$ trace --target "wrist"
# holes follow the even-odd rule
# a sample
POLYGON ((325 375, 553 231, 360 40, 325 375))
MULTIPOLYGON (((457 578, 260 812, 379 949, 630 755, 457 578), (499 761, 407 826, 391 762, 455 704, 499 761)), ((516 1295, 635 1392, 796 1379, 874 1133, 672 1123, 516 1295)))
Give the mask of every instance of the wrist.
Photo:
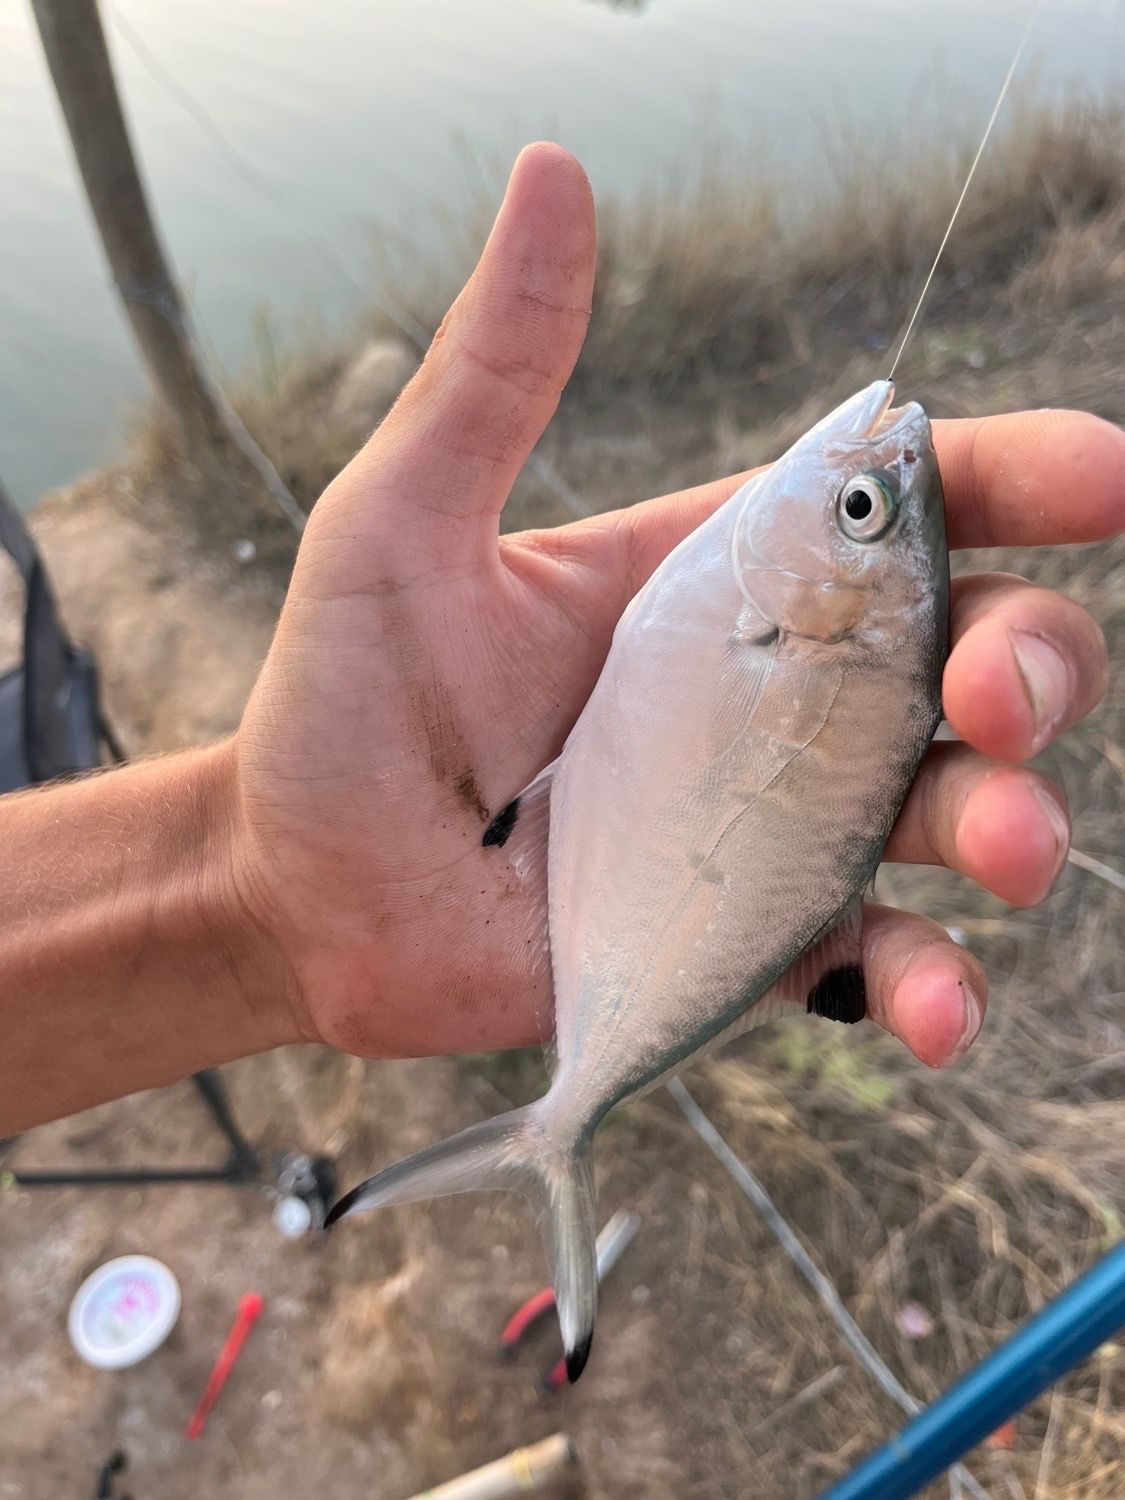
POLYGON ((239 785, 235 741, 231 739, 199 752, 190 769, 189 805, 194 804, 200 832, 199 901, 193 916, 214 982, 216 965, 230 988, 243 1055, 309 1039, 300 1019, 299 985, 279 935, 254 896, 249 840, 239 785))
POLYGON ((0 839, 5 877, 0 883, 0 1018, 6 1043, 0 1061, 0 1136, 141 1088, 157 1087, 207 1068, 296 1039, 291 983, 281 950, 243 906, 236 876, 239 820, 230 748, 221 746, 147 761, 0 799, 0 839))

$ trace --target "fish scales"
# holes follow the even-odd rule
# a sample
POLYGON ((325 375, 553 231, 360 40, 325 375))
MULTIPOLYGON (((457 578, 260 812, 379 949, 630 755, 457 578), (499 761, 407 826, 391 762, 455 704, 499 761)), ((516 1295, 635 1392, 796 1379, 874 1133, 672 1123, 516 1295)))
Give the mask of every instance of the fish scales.
POLYGON ((482 1123, 371 1178, 338 1203, 330 1218, 434 1194, 502 1186, 518 1186, 539 1200, 569 1370, 577 1379, 590 1347, 596 1298, 591 1137, 607 1110, 782 1001, 803 1002, 849 1019, 858 994, 860 903, 938 720, 948 626, 948 567, 941 486, 926 416, 916 404, 891 412, 892 385, 882 380, 851 397, 727 502, 670 553, 622 614, 602 673, 558 760, 502 815, 505 837, 484 837, 518 871, 547 868, 547 919, 555 1001, 555 1069, 548 1093, 527 1108, 482 1123))

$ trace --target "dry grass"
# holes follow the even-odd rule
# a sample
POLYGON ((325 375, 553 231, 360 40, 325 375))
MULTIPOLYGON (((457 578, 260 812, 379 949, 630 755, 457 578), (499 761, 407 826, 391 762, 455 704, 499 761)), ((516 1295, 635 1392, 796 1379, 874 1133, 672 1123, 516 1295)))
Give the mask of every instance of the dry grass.
MULTIPOLYGON (((751 164, 717 156, 676 188, 600 207, 600 258, 593 317, 585 349, 543 448, 595 511, 773 454, 835 395, 885 371, 964 175, 969 146, 921 159, 905 145, 894 161, 842 150, 829 199, 795 212, 783 184, 769 184, 751 164)), ((1009 406, 1021 398, 1056 405, 1058 364, 1069 357, 1068 398, 1111 416, 1117 358, 1113 342, 1125 270, 1122 237, 1125 115, 1120 109, 1074 105, 1060 110, 1019 110, 986 156, 931 291, 926 313, 899 373, 902 388, 949 411, 1009 406)), ((288 350, 283 337, 262 335, 257 365, 239 402, 246 418, 303 504, 310 504, 381 419, 386 406, 376 405, 359 421, 342 422, 333 405, 338 382, 356 348, 368 337, 403 337, 385 313, 374 309, 352 344, 288 350)), ((232 493, 225 460, 186 460, 159 421, 149 421, 136 436, 140 488, 160 495, 211 544, 250 533, 282 568, 292 553, 291 537, 249 493, 232 493)), ((497 192, 476 180, 469 213, 449 222, 444 259, 385 254, 395 306, 422 328, 435 328, 482 242, 497 192)), ((505 515, 510 527, 561 521, 568 515, 538 481, 526 478, 505 515)))
MULTIPOLYGON (((693 1090, 772 1193, 906 1385, 929 1398, 1121 1236, 1125 1213, 1125 1034, 1121 895, 1072 868, 1040 909, 1017 914, 944 872, 893 869, 880 875, 881 893, 960 926, 990 973, 994 996, 985 1033, 969 1062, 949 1074, 927 1074, 884 1036, 792 1021, 752 1035, 692 1079, 693 1090), (921 1303, 935 1323, 930 1337, 906 1339, 895 1318, 905 1302, 921 1303)), ((729 162, 677 199, 620 207, 603 215, 602 276, 590 341, 544 450, 596 510, 768 457, 836 395, 886 368, 885 346, 905 319, 964 165, 961 157, 908 174, 854 159, 841 168, 837 199, 800 223, 787 221, 778 195, 733 184, 729 162)), ((612 1117, 599 1141, 601 1203, 637 1205, 646 1229, 607 1291, 598 1359, 562 1410, 583 1454, 590 1495, 810 1497, 896 1424, 899 1416, 857 1371, 787 1261, 660 1093, 612 1117)), ((900 375, 936 415, 1037 404, 1078 404, 1125 422, 1121 368, 1125 206, 1120 114, 1074 111, 1021 117, 989 158, 900 375)), ((383 1233, 332 1251, 323 1343, 304 1355, 320 1369, 317 1442, 379 1441, 421 1483, 559 1423, 515 1380, 482 1367, 499 1316, 542 1275, 519 1210, 439 1206, 389 1216, 383 1233)), ((370 1068, 297 1054, 288 1075, 249 1070, 243 1097, 260 1110, 328 1082, 332 1137, 347 1176, 535 1087, 530 1060, 370 1068)), ((975 1454, 972 1466, 994 1495, 1026 1500, 1112 1500, 1125 1486, 1125 1350, 1108 1348, 1021 1416, 1012 1451, 975 1454)), ((268 389, 245 399, 246 416, 307 502, 362 438, 328 419, 346 350, 273 366, 268 389)), ((1068 735, 1048 759, 1067 787, 1078 847, 1119 866, 1125 842, 1125 695, 1119 678, 1100 712, 1068 735)), ((214 542, 254 533, 281 573, 290 544, 271 519, 222 486, 220 466, 184 468, 155 426, 143 440, 136 479, 214 542)), ((1115 662, 1125 660, 1125 553, 1120 546, 961 558, 960 566, 1010 567, 1067 589, 1102 621, 1115 662)), ((549 491, 525 478, 507 515, 511 526, 564 519, 549 491)), ((443 297, 406 286, 402 298, 432 327, 443 297)), ((324 1143, 315 1109, 305 1129, 324 1143)))

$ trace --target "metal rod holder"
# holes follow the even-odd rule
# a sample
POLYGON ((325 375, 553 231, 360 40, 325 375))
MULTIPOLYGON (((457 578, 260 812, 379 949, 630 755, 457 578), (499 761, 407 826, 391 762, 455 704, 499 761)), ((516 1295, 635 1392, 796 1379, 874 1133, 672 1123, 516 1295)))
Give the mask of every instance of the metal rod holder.
POLYGON ((53 1170, 10 1170, 10 1176, 18 1186, 26 1187, 93 1186, 131 1186, 147 1184, 190 1183, 238 1184, 257 1181, 261 1177, 262 1163, 258 1153, 237 1126, 222 1079, 215 1070, 206 1070, 193 1075, 192 1081, 218 1127, 230 1145, 231 1151, 225 1164, 218 1167, 207 1167, 111 1169, 101 1168, 53 1170))

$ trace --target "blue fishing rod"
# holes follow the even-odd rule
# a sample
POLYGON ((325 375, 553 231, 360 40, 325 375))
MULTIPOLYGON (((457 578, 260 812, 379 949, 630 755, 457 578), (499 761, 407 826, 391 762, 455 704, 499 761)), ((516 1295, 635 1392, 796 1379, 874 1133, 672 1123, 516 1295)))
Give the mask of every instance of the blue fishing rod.
POLYGON ((821 1500, 908 1500, 1125 1325, 1125 1241, 1109 1253, 838 1484, 822 1494, 821 1500))

